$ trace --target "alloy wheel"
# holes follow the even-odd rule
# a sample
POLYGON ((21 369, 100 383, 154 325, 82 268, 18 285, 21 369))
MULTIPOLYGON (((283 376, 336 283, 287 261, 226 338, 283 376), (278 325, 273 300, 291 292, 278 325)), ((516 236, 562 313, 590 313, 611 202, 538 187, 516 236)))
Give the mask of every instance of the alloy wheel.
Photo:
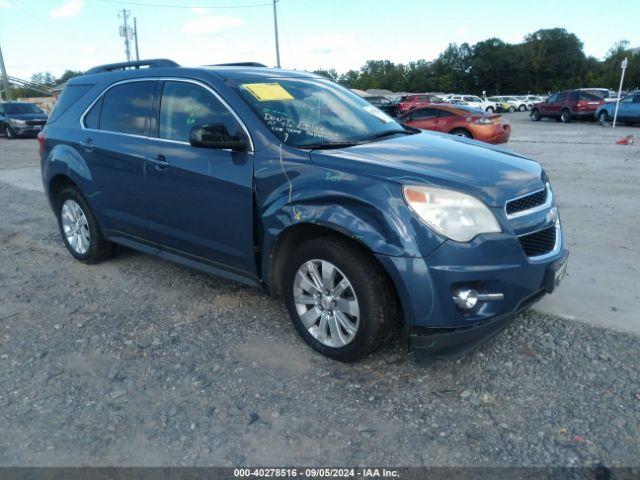
POLYGON ((77 254, 82 255, 86 254, 90 246, 90 234, 88 221, 86 216, 79 204, 74 200, 68 199, 62 204, 61 211, 61 219, 63 231, 67 241, 70 246, 77 254))
POLYGON ((313 259, 302 264, 296 272, 293 284, 293 296, 296 310, 305 328, 315 339, 324 345, 335 348, 340 348, 350 343, 356 336, 360 322, 360 307, 353 287, 346 275, 334 265, 326 260, 313 259))

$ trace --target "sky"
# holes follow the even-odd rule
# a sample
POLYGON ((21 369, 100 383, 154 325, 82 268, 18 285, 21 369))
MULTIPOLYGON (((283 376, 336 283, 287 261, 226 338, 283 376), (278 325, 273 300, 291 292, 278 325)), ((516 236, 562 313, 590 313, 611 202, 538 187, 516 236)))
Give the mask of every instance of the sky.
MULTIPOLYGON (((280 41, 281 64, 283 68, 310 70, 335 68, 339 72, 357 69, 370 59, 377 60, 385 59, 404 63, 420 59, 432 60, 451 43, 474 43, 494 36, 511 43, 521 42, 525 35, 541 28, 563 27, 583 40, 586 54, 602 58, 616 41, 628 39, 633 47, 640 47, 640 31, 637 14, 619 16, 620 12, 638 12, 636 0, 618 0, 613 10, 603 9, 601 1, 579 0, 459 0, 455 2, 423 0, 279 0, 277 4, 280 41)), ((273 18, 271 0, 0 0, 0 42, 8 75, 29 79, 33 73, 47 71, 58 77, 66 69, 85 70, 95 65, 126 60, 124 42, 118 30, 122 20, 117 12, 125 8, 138 20, 140 58, 169 58, 187 66, 240 61, 256 61, 272 66, 276 63, 273 18)))

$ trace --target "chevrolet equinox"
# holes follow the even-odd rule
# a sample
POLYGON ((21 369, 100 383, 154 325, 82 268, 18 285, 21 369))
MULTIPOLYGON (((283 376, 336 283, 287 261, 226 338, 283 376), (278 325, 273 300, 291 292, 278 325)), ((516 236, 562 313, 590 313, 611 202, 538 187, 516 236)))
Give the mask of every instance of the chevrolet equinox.
POLYGON ((314 74, 268 68, 251 62, 184 69, 168 59, 101 65, 70 81, 39 138, 43 184, 69 253, 81 262, 92 263, 107 259, 118 244, 252 286, 260 286, 285 302, 297 332, 313 348, 334 359, 351 362, 371 352, 388 337, 394 326, 404 321, 416 357, 442 358, 463 355, 505 328, 513 318, 556 287, 566 271, 567 259, 558 211, 549 179, 538 163, 510 151, 460 137, 417 130, 401 124, 344 87, 314 74))

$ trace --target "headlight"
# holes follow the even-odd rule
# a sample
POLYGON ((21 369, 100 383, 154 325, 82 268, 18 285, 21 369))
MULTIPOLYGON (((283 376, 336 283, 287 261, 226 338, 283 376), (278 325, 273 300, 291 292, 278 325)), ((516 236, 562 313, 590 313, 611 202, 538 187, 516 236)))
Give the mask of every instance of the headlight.
POLYGON ((494 215, 484 203, 472 196, 452 190, 422 186, 404 186, 403 191, 405 199, 410 208, 430 227, 439 233, 453 240, 460 242, 467 242, 471 240, 477 235, 483 233, 500 233, 501 229, 494 215))
POLYGON ((10 118, 9 121, 9 122, 14 124, 16 125, 20 125, 22 126, 27 124, 27 122, 25 120, 17 119, 10 118))

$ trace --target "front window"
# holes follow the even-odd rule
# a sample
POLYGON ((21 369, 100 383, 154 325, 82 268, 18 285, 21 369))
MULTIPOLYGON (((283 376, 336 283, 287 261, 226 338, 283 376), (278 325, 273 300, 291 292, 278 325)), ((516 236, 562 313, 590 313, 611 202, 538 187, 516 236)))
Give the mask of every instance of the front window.
POLYGON ((34 114, 43 114, 44 112, 40 108, 33 104, 27 103, 7 103, 4 105, 5 113, 8 115, 34 114))
POLYGON ((278 139, 286 144, 301 148, 311 148, 332 145, 353 144, 387 134, 406 133, 405 129, 393 119, 365 100, 354 94, 347 89, 331 82, 319 79, 291 79, 277 78, 264 83, 253 80, 240 81, 234 86, 240 95, 278 139))

